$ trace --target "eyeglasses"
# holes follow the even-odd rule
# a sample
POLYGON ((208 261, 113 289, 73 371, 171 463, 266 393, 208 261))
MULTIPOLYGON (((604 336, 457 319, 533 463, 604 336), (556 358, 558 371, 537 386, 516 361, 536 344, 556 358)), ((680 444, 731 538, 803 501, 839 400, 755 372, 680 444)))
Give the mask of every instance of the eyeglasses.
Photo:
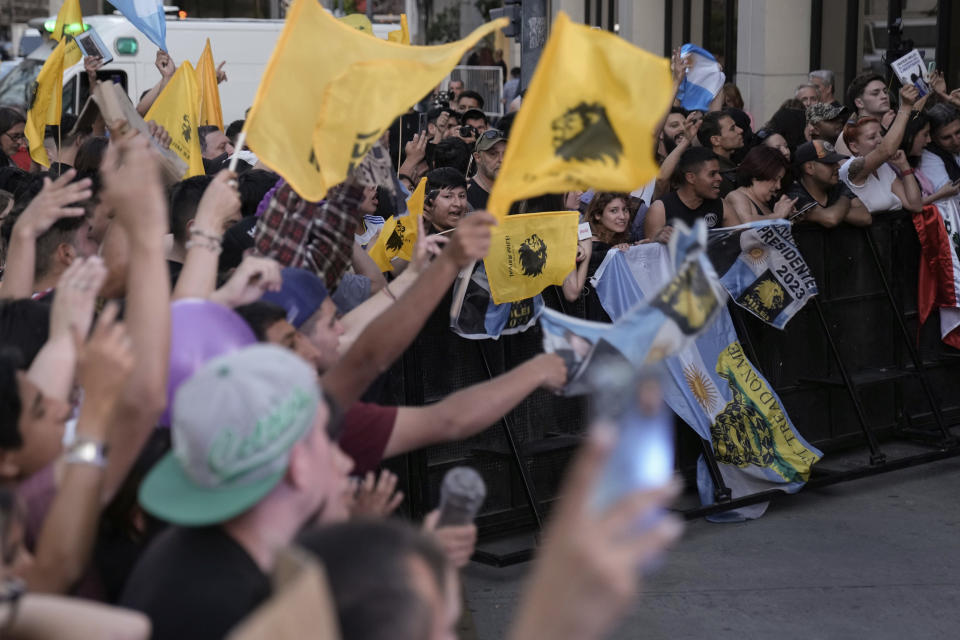
POLYGON ((503 132, 497 129, 488 129, 479 137, 482 139, 486 139, 490 140, 500 138, 505 139, 503 132))
POLYGON ((23 132, 15 134, 10 134, 8 131, 3 134, 10 138, 14 142, 27 142, 27 137, 23 132))

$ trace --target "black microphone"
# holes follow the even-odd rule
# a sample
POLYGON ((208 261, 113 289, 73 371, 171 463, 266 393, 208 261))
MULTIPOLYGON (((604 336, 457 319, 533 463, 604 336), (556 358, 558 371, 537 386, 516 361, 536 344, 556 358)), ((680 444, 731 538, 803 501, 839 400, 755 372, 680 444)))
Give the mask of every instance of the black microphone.
POLYGON ((484 481, 477 471, 470 467, 460 466, 449 470, 445 475, 441 486, 440 511, 437 527, 466 525, 473 522, 486 496, 486 489, 484 481))

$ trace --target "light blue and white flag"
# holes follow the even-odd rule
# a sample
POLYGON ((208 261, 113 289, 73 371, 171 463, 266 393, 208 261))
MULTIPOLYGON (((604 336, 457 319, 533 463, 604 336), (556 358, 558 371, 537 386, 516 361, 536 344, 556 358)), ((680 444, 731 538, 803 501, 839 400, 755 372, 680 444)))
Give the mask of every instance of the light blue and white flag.
POLYGON ((168 51, 165 40, 166 34, 166 19, 162 0, 108 0, 112 5, 119 11, 140 31, 163 51, 168 51))
MULTIPOLYGON (((823 454, 804 440, 794 427, 774 390, 747 358, 737 338, 728 310, 723 307, 718 316, 693 343, 665 360, 668 375, 663 381, 664 397, 671 409, 711 444, 722 476, 734 498, 771 489, 795 492, 807 481, 812 466, 823 454)), ((627 309, 656 294, 671 275, 651 245, 640 245, 607 258, 598 273, 595 284, 602 306, 617 323, 627 309)), ((764 513, 767 503, 761 503, 709 517, 713 521, 736 521, 758 517, 764 513)), ((698 465, 698 488, 703 505, 714 503, 714 485, 702 457, 698 465)))
POLYGON ((683 108, 689 110, 707 111, 712 101, 725 83, 725 76, 719 64, 711 53, 695 45, 687 43, 681 47, 681 58, 692 58, 692 64, 680 85, 677 96, 683 108))
POLYGON ((620 294, 623 299, 630 297, 635 304, 618 308, 617 319, 613 324, 587 322, 546 309, 541 322, 544 333, 545 351, 557 353, 567 360, 569 382, 563 393, 567 395, 577 395, 588 391, 585 381, 590 378, 586 372, 591 362, 599 361, 600 356, 612 356, 624 359, 637 368, 657 363, 691 343, 713 320, 723 307, 726 296, 706 255, 706 226, 700 221, 692 231, 680 222, 674 230, 669 249, 657 244, 640 245, 637 249, 647 254, 659 273, 667 274, 654 294, 641 301, 638 287, 630 288, 631 275, 622 263, 622 252, 613 249, 598 269, 596 277, 607 283, 620 282, 627 290, 620 294), (603 273, 619 269, 622 276, 604 278, 603 273))
POLYGON ((737 304, 765 322, 782 330, 791 318, 819 291, 816 281, 792 237, 790 223, 785 220, 768 220, 711 230, 708 245, 708 255, 725 288, 737 304))

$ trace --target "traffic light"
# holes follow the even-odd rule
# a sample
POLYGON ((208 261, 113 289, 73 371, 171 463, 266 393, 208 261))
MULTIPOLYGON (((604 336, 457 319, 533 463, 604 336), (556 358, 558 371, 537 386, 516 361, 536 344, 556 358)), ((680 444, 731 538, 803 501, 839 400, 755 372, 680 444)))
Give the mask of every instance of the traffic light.
POLYGON ((504 7, 490 10, 490 17, 492 21, 502 17, 506 17, 510 20, 510 24, 502 30, 505 37, 512 37, 519 40, 521 36, 521 19, 522 13, 521 4, 522 0, 504 0, 504 7))

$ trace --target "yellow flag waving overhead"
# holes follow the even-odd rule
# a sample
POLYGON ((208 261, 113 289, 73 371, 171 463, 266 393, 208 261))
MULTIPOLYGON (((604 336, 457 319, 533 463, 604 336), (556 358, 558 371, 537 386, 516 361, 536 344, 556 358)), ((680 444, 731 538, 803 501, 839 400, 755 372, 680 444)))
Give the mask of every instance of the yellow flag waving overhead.
POLYGON ((66 34, 68 41, 64 59, 64 66, 68 68, 82 59, 82 54, 73 37, 83 31, 83 18, 78 0, 66 0, 58 13, 52 36, 53 41, 61 41, 66 34))
POLYGON ((213 56, 209 38, 207 38, 205 47, 197 64, 196 70, 199 89, 199 126, 211 125, 216 126, 223 131, 224 127, 221 104, 217 79, 217 71, 213 56))
POLYGON ((408 23, 406 14, 401 14, 401 29, 392 31, 387 34, 387 39, 392 42, 408 45, 410 44, 410 37, 408 23))
POLYGON ((315 201, 322 199, 329 188, 343 181, 350 170, 380 138, 387 125, 436 87, 468 50, 489 33, 508 24, 504 19, 482 26, 464 40, 436 47, 405 46, 366 36, 328 14, 316 0, 295 0, 287 17, 285 27, 265 73, 246 124, 247 143, 263 163, 283 176, 304 199, 315 201))
POLYGON ((43 145, 46 125, 59 125, 61 121, 62 107, 62 81, 64 65, 64 59, 67 43, 62 39, 47 59, 37 77, 35 93, 28 113, 24 132, 28 140, 31 159, 48 168, 51 163, 43 145))
POLYGON ((184 60, 145 117, 147 121, 153 120, 165 128, 171 137, 170 149, 182 158, 188 164, 188 170, 184 177, 190 177, 205 174, 202 160, 202 156, 197 129, 199 119, 198 115, 199 95, 196 72, 189 61, 184 60))
POLYGON ((369 254, 383 272, 391 271, 393 267, 391 260, 396 257, 408 261, 412 260, 414 246, 418 236, 418 218, 422 216, 425 197, 427 178, 422 178, 415 190, 406 201, 409 215, 401 217, 394 216, 385 223, 374 246, 369 250, 369 254))
POLYGON ((574 270, 577 250, 579 214, 575 212, 558 212, 507 216, 494 228, 490 251, 484 261, 493 301, 497 304, 517 301, 533 297, 549 285, 562 284, 565 278, 574 270))
POLYGON ((538 195, 590 188, 629 192, 653 178, 658 170, 654 157, 653 130, 670 105, 672 97, 672 82, 668 60, 644 51, 613 34, 573 23, 564 12, 560 12, 514 124, 501 168, 488 202, 488 209, 499 218, 505 215, 512 201, 538 195))

